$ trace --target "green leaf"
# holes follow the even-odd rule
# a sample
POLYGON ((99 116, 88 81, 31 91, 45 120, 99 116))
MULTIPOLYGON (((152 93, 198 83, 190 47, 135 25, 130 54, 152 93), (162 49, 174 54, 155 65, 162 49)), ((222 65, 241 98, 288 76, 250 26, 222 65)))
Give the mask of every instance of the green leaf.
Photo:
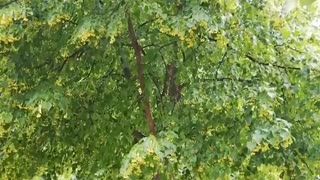
POLYGON ((47 111, 49 111, 51 109, 52 105, 50 102, 44 101, 45 102, 41 102, 41 104, 42 108, 46 110, 47 111))
POLYGON ((249 142, 248 141, 246 145, 249 150, 250 151, 254 151, 252 150, 256 147, 257 143, 252 141, 249 142))
POLYGON ((260 135, 260 131, 256 130, 254 134, 253 135, 253 140, 257 143, 255 144, 259 144, 263 138, 261 134, 260 135))
POLYGON ((0 115, 1 119, 0 120, 6 123, 10 123, 13 119, 13 115, 11 113, 7 112, 2 112, 0 115))

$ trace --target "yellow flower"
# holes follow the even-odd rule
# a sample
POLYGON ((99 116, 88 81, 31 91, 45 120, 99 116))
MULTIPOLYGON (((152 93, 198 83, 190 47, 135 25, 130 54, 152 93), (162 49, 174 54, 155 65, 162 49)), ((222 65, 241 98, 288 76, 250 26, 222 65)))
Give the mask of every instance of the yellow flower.
POLYGON ((112 44, 115 42, 115 38, 116 37, 112 36, 111 35, 109 43, 112 44))
POLYGON ((218 35, 217 33, 217 43, 218 47, 222 48, 226 47, 228 43, 228 39, 223 35, 219 33, 218 35))
POLYGON ((80 42, 84 42, 89 41, 87 40, 91 37, 94 37, 95 35, 93 30, 85 30, 81 32, 80 32, 79 36, 80 38, 80 42))
POLYGON ((0 26, 4 26, 5 27, 9 26, 12 22, 12 17, 4 16, 3 15, 0 19, 0 26))
POLYGON ((292 138, 288 138, 288 139, 281 143, 282 147, 287 148, 293 143, 293 142, 292 138))
POLYGON ((202 27, 206 28, 207 26, 208 28, 208 23, 204 20, 200 20, 199 22, 199 26, 202 27))
POLYGON ((0 138, 2 138, 7 131, 1 124, 0 127, 0 138))
POLYGON ((62 79, 59 77, 55 82, 56 85, 58 86, 62 86, 62 79))
POLYGON ((201 173, 204 171, 203 165, 200 165, 197 169, 198 172, 201 173))
POLYGON ((171 32, 170 31, 171 29, 166 25, 164 25, 160 28, 160 32, 165 33, 171 32))
POLYGON ((17 38, 16 38, 12 35, 8 35, 4 36, 0 36, 0 42, 1 40, 4 44, 8 44, 13 42, 19 39, 17 38))

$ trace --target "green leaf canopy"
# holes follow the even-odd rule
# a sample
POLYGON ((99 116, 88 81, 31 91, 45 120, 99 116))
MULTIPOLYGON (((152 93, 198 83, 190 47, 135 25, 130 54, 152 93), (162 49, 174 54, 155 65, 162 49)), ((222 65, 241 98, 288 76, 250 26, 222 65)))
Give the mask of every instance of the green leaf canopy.
POLYGON ((80 179, 150 179, 154 177, 165 179, 315 179, 320 171, 320 110, 320 29, 316 17, 320 16, 319 2, 294 1, 294 5, 287 10, 293 1, 273 0, 268 1, 250 0, 162 0, 128 1, 98 0, 82 1, 2 0, 0 6, 0 179, 68 179, 76 177, 80 179), (151 113, 157 132, 149 136, 150 126, 146 121, 147 108, 151 113), (132 133, 135 129, 148 136, 142 136, 134 146, 132 133), (137 42, 130 36, 130 21, 134 30, 137 42), (140 52, 142 64, 137 63, 140 52), (139 73, 142 66, 144 71, 139 73))

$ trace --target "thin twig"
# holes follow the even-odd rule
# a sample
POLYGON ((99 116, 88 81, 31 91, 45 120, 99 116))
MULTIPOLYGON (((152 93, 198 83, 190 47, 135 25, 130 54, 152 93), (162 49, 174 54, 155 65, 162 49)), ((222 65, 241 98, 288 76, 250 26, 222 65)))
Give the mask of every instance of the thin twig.
POLYGON ((301 51, 289 46, 287 46, 288 48, 299 53, 307 53, 302 51, 301 51))
POLYGON ((145 45, 142 47, 143 49, 149 47, 153 47, 157 46, 153 43, 145 45))
POLYGON ((302 163, 306 165, 307 169, 313 174, 314 172, 313 171, 305 160, 301 157, 300 153, 296 150, 297 156, 302 162, 302 163))
POLYGON ((120 7, 124 5, 125 4, 125 0, 123 0, 119 1, 119 3, 115 6, 116 7, 112 9, 110 15, 109 13, 108 17, 112 17, 113 16, 115 12, 119 11, 120 7))
MULTIPOLYGON (((197 51, 201 45, 201 44, 205 42, 200 42, 196 48, 192 48, 192 52, 187 56, 186 56, 185 60, 187 60, 193 55, 197 53, 197 51)), ((196 62, 196 61, 195 60, 195 62, 196 62)))
POLYGON ((276 67, 280 69, 287 69, 296 70, 300 70, 300 68, 294 67, 292 67, 288 66, 288 67, 276 64, 263 62, 257 60, 256 58, 249 54, 244 55, 250 60, 251 60, 251 61, 264 66, 271 66, 276 67))
POLYGON ((199 80, 208 81, 236 81, 246 83, 252 83, 255 81, 252 79, 244 79, 240 78, 226 77, 217 77, 215 78, 209 78, 201 79, 199 80))
POLYGON ((181 48, 180 48, 183 60, 184 63, 186 60, 186 56, 184 50, 181 48))
POLYGON ((278 44, 274 45, 274 48, 284 46, 290 49, 299 53, 306 53, 308 52, 304 52, 296 49, 288 45, 284 44, 278 44))
POLYGON ((112 68, 109 72, 105 73, 106 74, 101 77, 102 78, 106 78, 110 76, 111 76, 114 71, 112 68))
POLYGON ((148 71, 148 75, 152 78, 151 79, 155 85, 157 89, 159 97, 161 97, 162 94, 161 93, 160 87, 159 86, 157 82, 156 83, 156 79, 159 79, 155 77, 154 77, 151 72, 148 71))
POLYGON ((159 51, 160 51, 164 48, 168 46, 176 43, 178 41, 173 41, 168 43, 167 43, 159 47, 159 51))
POLYGON ((86 77, 86 78, 90 78, 89 77, 91 74, 93 69, 96 64, 95 60, 91 65, 88 73, 86 77))
MULTIPOLYGON (((152 75, 153 74, 148 71, 148 73, 151 78, 151 79, 155 85, 155 86, 157 90, 161 106, 162 107, 164 105, 163 100, 162 96, 163 98, 163 96, 161 92, 161 90, 157 82, 155 81, 159 78, 157 78, 152 75)), ((160 109, 160 113, 162 114, 163 109, 160 109)))
POLYGON ((60 20, 73 24, 73 25, 77 25, 79 24, 73 21, 68 19, 63 18, 60 20))
POLYGON ((148 20, 145 22, 137 26, 139 27, 137 27, 138 29, 144 26, 149 23, 150 23, 156 20, 157 19, 159 18, 154 18, 149 20, 148 20))
POLYGON ((228 50, 226 50, 223 56, 219 62, 218 63, 218 64, 215 74, 216 79, 218 76, 218 72, 219 70, 226 58, 228 50))
POLYGON ((85 50, 84 51, 84 47, 87 45, 84 45, 84 46, 80 48, 73 53, 69 56, 65 58, 61 66, 59 67, 58 72, 61 72, 63 69, 65 65, 69 59, 73 58, 78 55, 78 57, 82 56, 85 50))

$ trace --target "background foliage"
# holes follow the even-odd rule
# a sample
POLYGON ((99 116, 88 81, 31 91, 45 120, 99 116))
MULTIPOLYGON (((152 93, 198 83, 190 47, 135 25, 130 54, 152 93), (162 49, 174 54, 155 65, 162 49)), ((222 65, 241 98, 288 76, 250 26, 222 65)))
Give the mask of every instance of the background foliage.
POLYGON ((76 177, 80 179, 115 179, 120 178, 149 179, 159 173, 162 179, 314 179, 320 171, 320 136, 319 132, 320 82, 320 38, 319 27, 315 23, 315 17, 319 17, 319 2, 272 0, 268 1, 248 0, 180 0, 110 1, 96 0, 84 1, 1 0, 0 8, 0 179, 56 179, 76 177), (150 135, 134 145, 131 133, 135 130, 148 134, 137 73, 136 56, 129 37, 127 20, 131 16, 138 42, 143 49, 145 95, 149 99, 157 131, 157 136, 150 135), (170 67, 176 71, 170 76, 170 67))

